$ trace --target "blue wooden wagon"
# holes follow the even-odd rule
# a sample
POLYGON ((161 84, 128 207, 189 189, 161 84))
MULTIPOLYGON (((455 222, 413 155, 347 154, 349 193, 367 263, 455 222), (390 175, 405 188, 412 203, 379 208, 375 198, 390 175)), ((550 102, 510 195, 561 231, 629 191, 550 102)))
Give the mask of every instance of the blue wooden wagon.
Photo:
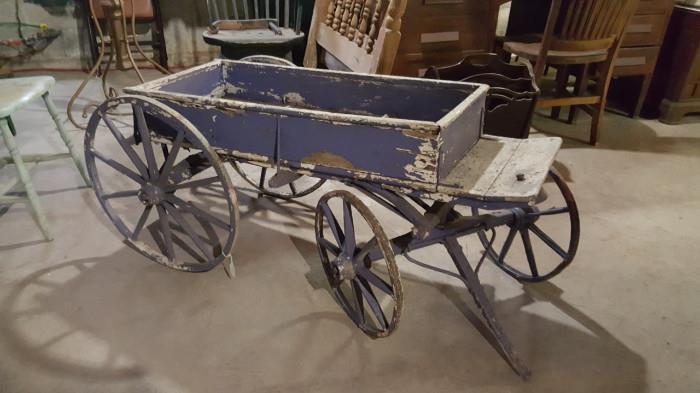
POLYGON ((486 258, 519 281, 536 282, 552 279, 573 261, 579 238, 579 216, 573 196, 563 179, 550 169, 562 141, 556 137, 519 140, 483 136, 482 131, 486 85, 306 69, 274 64, 219 60, 125 90, 127 94, 104 102, 91 117, 85 140, 86 163, 100 204, 128 244, 146 256, 169 267, 190 272, 208 271, 223 261, 229 267, 239 219, 235 189, 223 163, 229 162, 262 194, 290 198, 309 194, 329 179, 344 183, 365 195, 361 198, 343 188, 327 192, 318 202, 314 218, 318 251, 334 297, 352 321, 370 337, 385 337, 395 330, 402 313, 403 291, 395 256, 440 243, 445 246, 459 273, 432 268, 458 278, 468 287, 507 361, 522 377, 529 375, 499 325, 477 274, 486 258), (390 238, 364 201, 370 198, 408 224, 405 233, 390 238), (459 239, 473 233, 483 251, 474 267, 459 239), (255 175, 243 166, 259 168, 255 175))

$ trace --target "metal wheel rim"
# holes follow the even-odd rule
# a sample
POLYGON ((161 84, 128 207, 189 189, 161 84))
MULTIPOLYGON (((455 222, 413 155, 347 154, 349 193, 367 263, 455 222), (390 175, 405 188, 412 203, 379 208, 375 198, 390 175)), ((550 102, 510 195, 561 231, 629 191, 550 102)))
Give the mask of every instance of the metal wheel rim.
MULTIPOLYGON (((403 305, 403 291, 399 271, 395 261, 395 256, 388 239, 376 218, 365 204, 350 192, 344 191, 333 191, 324 195, 317 204, 315 222, 317 245, 322 264, 334 297, 348 317, 367 335, 372 338, 380 338, 387 337, 395 331, 400 321, 403 305), (368 297, 372 292, 372 287, 381 291, 393 298, 392 321, 387 320, 379 304, 379 311, 384 315, 385 327, 380 329, 368 323, 364 317, 360 316, 340 288, 340 283, 336 279, 329 257, 328 240, 323 235, 324 217, 327 221, 329 208, 328 201, 333 198, 338 198, 342 200, 345 212, 346 207, 354 208, 366 222, 372 231, 377 244, 384 258, 390 283, 382 282, 381 286, 390 286, 392 294, 388 295, 387 288, 382 289, 377 285, 377 281, 366 273, 370 268, 358 272, 358 276, 365 281, 353 279, 352 292, 358 300, 358 289, 366 303, 371 301, 368 297), (363 289, 360 285, 371 288, 369 292, 363 289)), ((380 318, 375 308, 369 303, 370 310, 366 311, 363 306, 362 313, 374 312, 376 318, 380 318)), ((344 228, 338 228, 345 239, 345 233, 350 233, 344 221, 344 228)), ((364 253, 362 248, 354 255, 358 257, 364 253)), ((373 300, 378 303, 375 295, 373 300)), ((346 245, 339 245, 344 249, 346 245)), ((353 231, 353 242, 355 236, 353 231)))
MULTIPOLYGON (((250 176, 236 161, 229 161, 232 166, 241 177, 249 184, 261 193, 267 196, 282 199, 292 199, 304 197, 318 190, 326 181, 325 179, 320 179, 308 188, 299 190, 300 189, 291 189, 292 195, 284 194, 267 189, 264 185, 264 174, 257 181, 250 176)), ((262 167, 262 170, 264 171, 268 168, 262 167)), ((306 175, 304 178, 308 178, 306 175)))
MULTIPOLYGON (((486 232, 482 231, 478 232, 479 239, 485 249, 488 257, 500 268, 509 275, 519 281, 533 283, 543 282, 551 279, 559 274, 569 266, 573 262, 578 248, 580 236, 580 218, 576 202, 573 194, 566 183, 554 170, 550 170, 548 174, 556 184, 566 203, 568 211, 559 214, 569 213, 570 233, 568 248, 565 250, 559 246, 561 250, 565 251, 566 255, 556 267, 546 274, 536 276, 531 273, 526 273, 508 264, 506 260, 507 254, 501 259, 494 249, 489 247, 490 239, 486 232)), ((472 215, 479 215, 479 208, 472 208, 472 215)), ((539 237, 540 235, 527 228, 525 230, 534 234, 539 237)), ((561 254, 548 245, 553 250, 561 256, 561 254)))
MULTIPOLYGON (((172 109, 151 98, 131 96, 120 96, 106 101, 94 111, 89 121, 85 136, 84 147, 86 166, 93 185, 93 189, 101 206, 116 228, 124 238, 125 243, 153 261, 176 270, 191 272, 202 272, 211 270, 229 256, 235 242, 237 233, 236 229, 239 218, 237 200, 233 184, 218 157, 207 141, 191 123, 172 109), (144 113, 155 116, 159 114, 172 126, 179 132, 190 135, 188 142, 193 143, 197 149, 206 155, 224 189, 224 195, 227 202, 228 222, 230 229, 224 242, 222 242, 219 254, 203 263, 180 263, 174 258, 169 258, 161 252, 138 240, 139 233, 133 238, 133 234, 105 197, 102 180, 96 165, 96 158, 100 159, 94 145, 96 135, 99 126, 103 121, 103 114, 120 105, 131 105, 135 112, 136 106, 140 107, 144 113)), ((149 211, 146 218, 155 212, 149 211)), ((155 208, 156 214, 161 209, 155 208)), ((132 127, 137 128, 136 123, 132 127)), ((171 213, 166 211, 166 215, 171 213)))

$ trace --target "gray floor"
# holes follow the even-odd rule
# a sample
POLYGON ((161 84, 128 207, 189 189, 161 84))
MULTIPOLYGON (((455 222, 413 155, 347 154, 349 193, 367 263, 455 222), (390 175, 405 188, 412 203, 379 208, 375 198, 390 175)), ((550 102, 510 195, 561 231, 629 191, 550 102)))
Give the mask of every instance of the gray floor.
MULTIPOLYGON (((332 184, 297 204, 252 200, 239 179, 243 219, 234 253, 239 277, 229 281, 221 267, 207 274, 183 274, 155 265, 123 245, 89 189, 83 187, 69 160, 42 164, 33 169, 34 179, 56 234, 56 240, 47 244, 22 204, 0 212, 0 392, 444 392, 700 392, 700 308, 697 301, 700 284, 700 123, 697 116, 676 127, 608 115, 598 148, 567 141, 555 164, 572 187, 582 212, 582 239, 576 263, 550 283, 524 287, 489 265, 481 275, 503 325, 534 374, 529 382, 519 380, 475 326, 472 300, 457 281, 420 270, 400 259, 406 295, 405 316, 398 331, 388 339, 373 341, 354 328, 329 295, 315 249, 311 207, 322 192, 339 186, 332 184)), ((24 153, 51 151, 62 147, 47 115, 37 103, 15 116, 24 153)), ((543 129, 585 138, 587 119, 583 115, 575 128, 538 117, 535 122, 543 129)), ((65 74, 54 100, 63 108, 79 74, 65 74)), ((414 254, 417 259, 447 265, 446 253, 436 248, 414 254)), ((2 180, 13 174, 7 168, 0 172, 2 180)), ((90 85, 91 96, 97 97, 97 83, 90 85)))

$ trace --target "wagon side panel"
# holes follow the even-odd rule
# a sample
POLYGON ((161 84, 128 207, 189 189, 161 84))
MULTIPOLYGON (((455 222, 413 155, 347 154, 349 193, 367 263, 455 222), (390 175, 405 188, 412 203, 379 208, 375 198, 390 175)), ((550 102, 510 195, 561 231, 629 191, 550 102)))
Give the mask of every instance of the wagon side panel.
POLYGON ((179 112, 199 130, 214 149, 221 154, 230 155, 252 161, 272 163, 275 156, 276 126, 276 116, 263 113, 240 111, 190 103, 184 103, 167 100, 160 101, 179 112))
POLYGON ((387 128, 367 125, 333 122, 301 117, 280 117, 279 163, 292 167, 310 169, 316 172, 334 175, 344 172, 355 178, 367 178, 380 180, 395 179, 395 183, 407 185, 419 183, 436 189, 438 148, 435 136, 415 131, 387 128))
POLYGON ((445 179, 456 165, 478 141, 482 134, 486 95, 484 94, 474 96, 474 99, 462 108, 450 114, 450 118, 441 124, 440 143, 439 179, 445 179))
MULTIPOLYGON (((188 70, 184 72, 172 75, 165 78, 144 84, 140 90, 144 91, 147 93, 140 92, 136 94, 143 94, 149 96, 148 91, 161 91, 176 94, 183 94, 199 96, 222 96, 224 87, 224 78, 222 65, 218 61, 188 70)), ((131 93, 130 89, 125 89, 126 92, 131 93)))

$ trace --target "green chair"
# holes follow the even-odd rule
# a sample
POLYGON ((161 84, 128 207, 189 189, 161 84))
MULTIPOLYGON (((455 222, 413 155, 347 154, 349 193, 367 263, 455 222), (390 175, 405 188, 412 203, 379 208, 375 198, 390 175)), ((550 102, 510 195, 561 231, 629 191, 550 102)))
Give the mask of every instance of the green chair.
POLYGON ((46 240, 53 240, 52 234, 38 196, 34 188, 28 171, 25 162, 39 162, 71 157, 84 180, 86 184, 90 185, 89 177, 70 138, 59 119, 57 109, 49 97, 49 92, 55 83, 54 77, 46 76, 16 78, 0 80, 0 127, 2 134, 2 138, 10 154, 10 157, 0 157, 0 169, 8 164, 15 164, 21 182, 26 192, 26 197, 22 196, 7 195, 8 191, 13 188, 16 182, 10 185, 0 186, 0 205, 21 202, 28 202, 35 218, 46 240), (42 97, 61 137, 68 149, 69 153, 57 154, 38 154, 21 156, 14 138, 16 131, 11 119, 11 115, 32 100, 42 97))

